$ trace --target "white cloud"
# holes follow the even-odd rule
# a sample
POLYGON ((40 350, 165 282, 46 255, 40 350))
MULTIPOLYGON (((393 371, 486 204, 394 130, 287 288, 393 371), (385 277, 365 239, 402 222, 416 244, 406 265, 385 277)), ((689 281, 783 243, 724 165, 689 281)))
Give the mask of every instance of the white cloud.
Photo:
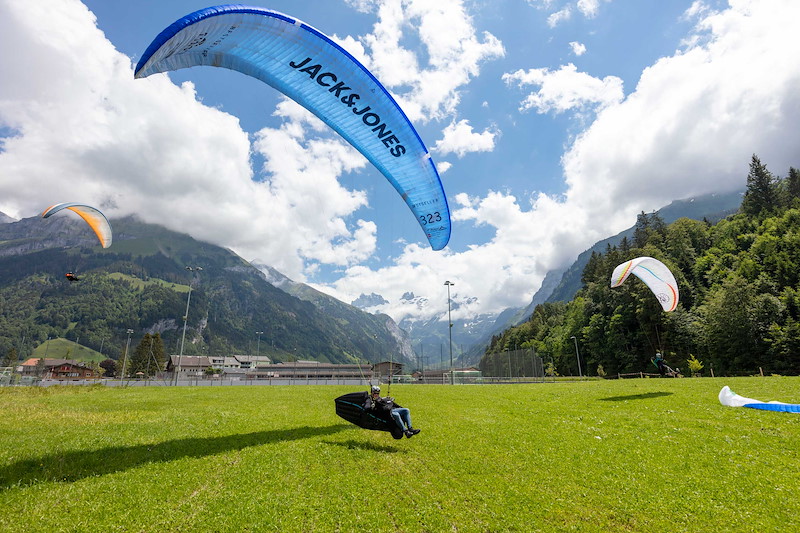
POLYGON ((458 311, 456 318, 466 318, 479 312, 526 305, 547 270, 564 265, 593 243, 632 225, 638 212, 656 209, 675 199, 713 192, 721 192, 743 187, 750 157, 754 152, 776 172, 784 176, 790 166, 797 166, 797 125, 800 121, 800 94, 796 89, 800 80, 800 42, 795 38, 793 21, 800 20, 800 1, 735 0, 727 10, 707 14, 697 25, 698 45, 657 61, 644 71, 635 91, 624 100, 605 107, 562 157, 568 189, 564 197, 534 196, 529 203, 521 203, 509 192, 490 192, 481 198, 458 195, 451 199, 455 226, 469 223, 494 228, 495 234, 487 244, 475 245, 461 253, 430 254, 416 247, 408 247, 395 266, 376 272, 354 266, 331 290, 343 294, 370 293, 375 286, 387 287, 382 293, 391 303, 384 309, 398 319, 407 314, 443 318, 447 300, 441 284, 446 277, 456 283, 459 298, 477 297, 479 302, 458 311), (420 309, 401 304, 402 287, 421 287, 431 299, 420 309))
POLYGON ((520 110, 524 111, 534 109, 539 113, 546 113, 552 111, 559 113, 574 109, 581 110, 595 106, 601 109, 621 101, 623 97, 622 79, 611 75, 600 79, 578 71, 575 65, 570 63, 554 71, 545 68, 531 69, 527 71, 521 70, 503 75, 503 80, 509 84, 516 83, 520 88, 530 85, 539 86, 538 90, 528 95, 520 105, 520 110))
POLYGON ((581 43, 576 41, 569 42, 569 46, 573 54, 577 56, 581 56, 585 53, 587 49, 585 45, 581 43))
POLYGON ((800 4, 791 0, 763 2, 738 0, 727 10, 707 16, 698 25, 701 41, 705 43, 663 58, 644 71, 634 93, 621 104, 604 109, 564 156, 563 161, 571 195, 594 217, 604 216, 612 209, 634 211, 652 209, 673 198, 743 187, 749 158, 755 152, 777 172, 785 173, 790 165, 796 165, 796 125, 800 116, 800 96, 796 89, 800 80, 800 48, 790 22, 800 16, 800 4))
MULTIPOLYGON (((444 118, 453 114, 460 101, 460 89, 478 74, 481 63, 504 56, 503 44, 495 36, 485 31, 480 40, 461 0, 444 0, 433 2, 426 0, 388 0, 377 6, 378 21, 370 34, 353 40, 360 42, 365 54, 364 62, 388 88, 392 90, 402 108, 413 122, 444 118), (422 59, 417 51, 406 48, 403 43, 410 38, 418 38, 423 46, 426 60, 422 59)), ((375 8, 371 2, 359 3, 363 9, 375 8)))
POLYGON ((577 8, 585 17, 589 18, 593 18, 598 14, 599 8, 599 0, 578 0, 577 4, 577 8))
POLYGON ((439 173, 439 174, 443 174, 448 171, 452 167, 452 163, 450 163, 446 161, 443 161, 436 164, 436 167, 439 173))
POLYGON ((495 130, 487 129, 480 133, 474 131, 468 120, 464 119, 450 124, 443 131, 443 138, 436 143, 434 149, 438 154, 445 155, 453 153, 460 157, 472 152, 489 152, 493 150, 495 146, 495 140, 499 133, 495 130))
POLYGON ((694 0, 691 6, 684 12, 683 16, 684 20, 691 20, 705 15, 710 12, 710 7, 702 0, 694 0))
MULTIPOLYGON (((529 5, 540 10, 550 11, 556 9, 549 14, 547 18, 548 27, 553 28, 571 19, 575 9, 586 18, 594 18, 599 14, 601 0, 587 0, 567 1, 567 2, 555 0, 527 0, 529 5)), ((612 0, 603 0, 609 2, 612 0)))
POLYGON ((245 258, 262 257, 294 279, 302 279, 306 262, 321 261, 345 267, 366 259, 375 249, 375 224, 364 220, 346 221, 356 209, 368 205, 364 191, 349 191, 338 183, 337 176, 366 167, 366 160, 347 144, 333 138, 319 120, 295 104, 287 102, 278 107, 285 125, 257 132, 253 146, 236 118, 199 102, 190 82, 178 88, 164 74, 134 81, 130 59, 116 51, 95 26, 94 16, 79 2, 66 0, 30 3, 18 0, 0 1, 0 47, 5 79, 15 82, 0 84, 0 123, 20 133, 4 140, 0 157, 0 210, 17 217, 34 215, 50 204, 75 199, 103 207, 109 217, 138 214, 141 218, 234 249, 245 258), (267 181, 254 181, 250 161, 251 148, 266 157, 267 181))
POLYGON ((453 299, 463 304, 453 312, 453 319, 466 319, 482 313, 526 304, 539 285, 546 272, 571 260, 574 250, 584 245, 585 240, 604 238, 600 233, 576 234, 574 226, 585 227, 585 218, 579 209, 561 203, 543 194, 528 200, 524 206, 519 204, 516 198, 506 192, 490 192, 485 198, 474 198, 461 193, 451 198, 454 223, 489 226, 496 232, 491 241, 483 245, 475 245, 460 253, 431 251, 415 244, 406 246, 401 256, 394 265, 376 270, 358 266, 350 268, 345 276, 330 286, 318 288, 348 301, 363 293, 375 292, 375 287, 380 287, 380 294, 390 301, 380 309, 398 320, 411 316, 421 318, 444 317, 446 298, 442 284, 445 279, 455 282, 453 299), (429 299, 422 306, 409 305, 400 298, 411 288, 417 296, 424 295, 429 299))
POLYGON ((553 28, 562 23, 570 19, 572 11, 570 7, 567 7, 560 10, 549 15, 547 21, 549 27, 553 28))

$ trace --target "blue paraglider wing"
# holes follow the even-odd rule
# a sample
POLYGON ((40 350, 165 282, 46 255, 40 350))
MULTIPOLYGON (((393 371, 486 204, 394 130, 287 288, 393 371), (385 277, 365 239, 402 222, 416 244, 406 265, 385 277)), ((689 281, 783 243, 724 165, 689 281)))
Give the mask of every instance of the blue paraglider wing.
POLYGON ((259 79, 293 99, 320 118, 363 154, 391 183, 417 218, 434 250, 440 250, 448 243, 451 229, 449 208, 439 175, 427 149, 405 114, 381 83, 357 60, 323 33, 296 19, 267 9, 237 5, 226 5, 203 9, 183 17, 165 29, 148 47, 136 67, 135 78, 142 78, 153 74, 202 65, 228 68, 259 79))

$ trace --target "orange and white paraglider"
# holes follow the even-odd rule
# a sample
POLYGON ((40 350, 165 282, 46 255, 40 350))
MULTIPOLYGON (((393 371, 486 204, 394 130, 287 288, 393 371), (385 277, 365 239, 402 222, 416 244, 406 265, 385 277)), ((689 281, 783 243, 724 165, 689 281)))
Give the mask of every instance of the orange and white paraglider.
POLYGON ((108 248, 112 243, 112 229, 108 221, 101 211, 95 208, 87 205, 75 203, 61 203, 49 207, 41 214, 42 218, 47 218, 63 209, 67 209, 76 213, 89 225, 96 235, 103 248, 108 248))

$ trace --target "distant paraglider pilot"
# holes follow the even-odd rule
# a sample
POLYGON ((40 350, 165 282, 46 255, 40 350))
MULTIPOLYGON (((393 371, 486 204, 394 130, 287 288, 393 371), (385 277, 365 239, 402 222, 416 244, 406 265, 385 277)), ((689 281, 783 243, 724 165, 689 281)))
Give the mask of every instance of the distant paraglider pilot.
POLYGON ((673 369, 666 364, 665 360, 660 352, 657 352, 654 359, 651 359, 653 363, 657 368, 661 377, 682 377, 680 374, 680 369, 673 369))
POLYGON ((75 282, 80 280, 80 279, 75 273, 71 272, 66 272, 65 277, 71 282, 75 282))
POLYGON ((420 430, 412 427, 410 412, 409 408, 404 408, 394 402, 393 397, 380 397, 380 387, 376 385, 371 387, 371 393, 366 399, 364 403, 364 407, 367 411, 375 414, 375 416, 386 419, 390 416, 399 427, 408 439, 420 432, 420 430))
POLYGON ((666 364, 661 353, 657 352, 653 361, 659 372, 662 377, 666 374, 666 364))

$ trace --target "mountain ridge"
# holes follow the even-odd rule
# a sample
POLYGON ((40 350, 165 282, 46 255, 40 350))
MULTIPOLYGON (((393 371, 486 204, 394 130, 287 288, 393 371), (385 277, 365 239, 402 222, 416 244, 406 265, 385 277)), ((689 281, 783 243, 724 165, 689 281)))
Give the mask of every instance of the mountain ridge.
POLYGON ((262 353, 276 360, 310 359, 337 363, 372 362, 388 353, 401 362, 410 362, 407 338, 389 317, 370 315, 293 281, 286 291, 270 283, 265 273, 232 251, 131 217, 110 220, 114 231, 114 245, 104 250, 83 222, 75 217, 58 216, 45 220, 35 217, 0 224, 0 298, 9 304, 0 307, 0 352, 20 345, 23 338, 28 349, 50 337, 80 338, 82 344, 93 349, 124 344, 128 328, 137 334, 160 333, 169 352, 176 354, 187 303, 190 299, 185 355, 220 353, 254 353, 258 338, 262 353), (63 276, 66 271, 77 271, 82 281, 70 284, 63 276), (188 272, 185 266, 201 266, 204 270, 188 272))

